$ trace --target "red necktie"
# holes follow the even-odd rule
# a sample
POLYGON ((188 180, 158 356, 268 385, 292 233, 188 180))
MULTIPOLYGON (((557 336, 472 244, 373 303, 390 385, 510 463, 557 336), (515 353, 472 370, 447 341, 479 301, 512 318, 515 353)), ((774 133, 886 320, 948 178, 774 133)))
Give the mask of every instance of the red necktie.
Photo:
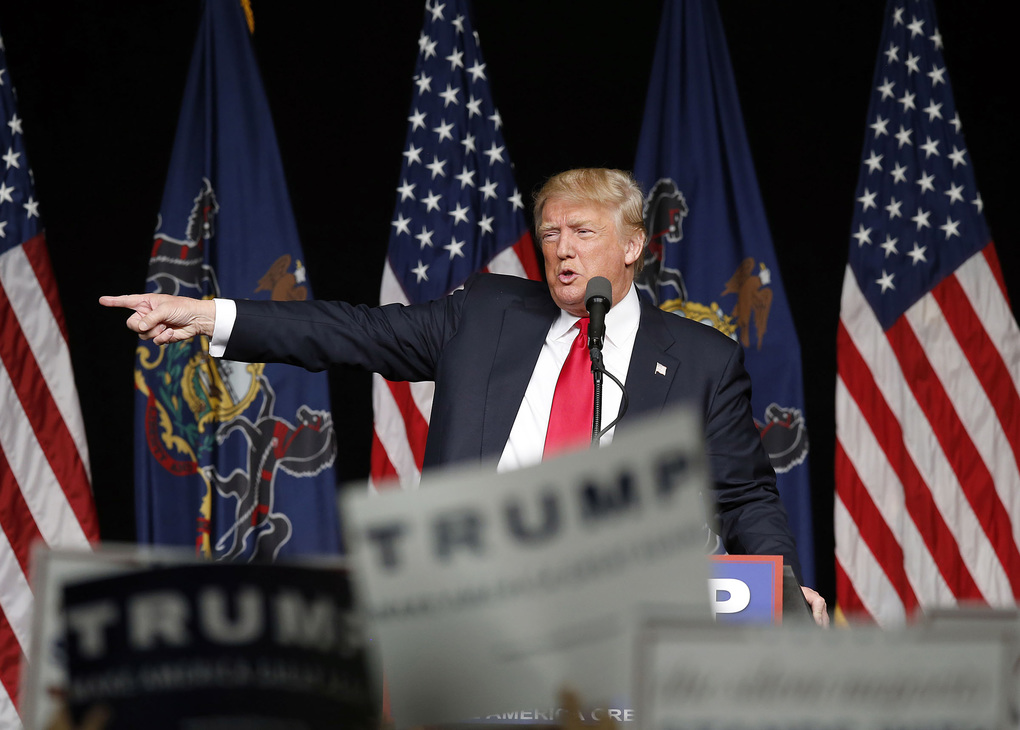
POLYGON ((593 415, 593 394, 594 390, 587 336, 589 319, 583 318, 577 324, 580 330, 572 345, 562 368, 555 388, 543 456, 548 457, 559 452, 584 446, 591 443, 593 415))

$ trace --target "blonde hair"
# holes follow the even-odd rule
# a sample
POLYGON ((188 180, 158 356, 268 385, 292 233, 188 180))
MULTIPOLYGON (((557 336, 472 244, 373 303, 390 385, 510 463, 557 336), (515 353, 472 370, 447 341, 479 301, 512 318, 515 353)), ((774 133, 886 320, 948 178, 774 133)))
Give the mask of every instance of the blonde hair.
MULTIPOLYGON (((598 168, 582 168, 565 171, 549 178, 533 197, 534 223, 537 235, 542 221, 542 212, 546 203, 552 198, 564 199, 575 203, 593 205, 615 213, 618 232, 628 237, 638 234, 647 242, 647 233, 643 217, 644 196, 640 186, 628 172, 616 169, 598 168)), ((640 272, 644 263, 642 254, 635 262, 635 274, 640 272)))

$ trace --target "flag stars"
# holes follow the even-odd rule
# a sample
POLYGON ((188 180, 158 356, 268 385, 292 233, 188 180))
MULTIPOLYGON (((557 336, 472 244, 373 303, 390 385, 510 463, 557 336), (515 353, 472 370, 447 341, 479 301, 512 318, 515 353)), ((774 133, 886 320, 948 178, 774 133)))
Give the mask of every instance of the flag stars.
POLYGON ((443 248, 449 252, 449 257, 451 261, 458 256, 463 258, 465 255, 462 250, 466 243, 466 241, 459 241, 454 237, 451 238, 451 243, 443 247, 443 248))
POLYGON ((417 267, 411 268, 411 273, 415 274, 416 278, 416 283, 420 283, 423 281, 428 281, 427 271, 429 267, 420 260, 419 258, 417 267))
POLYGON ((924 227, 931 228, 931 225, 929 221, 930 211, 925 211, 919 208, 917 214, 910 219, 915 222, 917 231, 920 231, 924 227))
POLYGON ((0 221, 0 239, 6 238, 6 234, 5 229, 8 224, 8 221, 0 221))
POLYGON ((487 118, 494 123, 494 129, 499 130, 502 125, 502 121, 500 113, 497 111, 492 115, 487 118))
POLYGON ((920 61, 920 57, 909 53, 904 65, 908 68, 908 76, 914 73, 920 73, 920 69, 918 63, 920 61))
POLYGON ((898 141, 898 148, 901 149, 905 145, 914 145, 910 138, 913 130, 904 128, 901 124, 899 131, 895 136, 898 141))
POLYGON ((463 60, 464 52, 458 49, 444 58, 450 63, 451 71, 455 70, 457 68, 465 68, 463 60))
POLYGON ((425 121, 427 114, 415 108, 414 113, 408 117, 408 121, 412 124, 412 133, 420 128, 425 129, 425 121))
POLYGON ((963 189, 963 185, 957 185, 951 182, 949 190, 945 191, 945 195, 949 196, 949 204, 951 205, 957 202, 965 202, 962 193, 963 189))
POLYGON ((894 27, 900 25, 904 25, 903 14, 906 9, 902 7, 898 7, 894 9, 893 25, 894 27))
POLYGON ((20 168, 20 165, 18 159, 22 153, 14 153, 13 148, 9 148, 6 154, 2 158, 6 163, 7 170, 11 168, 11 167, 20 168))
POLYGON ((954 221, 948 216, 945 223, 938 228, 943 231, 947 240, 954 236, 960 237, 959 228, 961 222, 960 220, 954 221))
POLYGON ((415 78, 414 82, 418 88, 418 94, 421 95, 427 91, 431 91, 431 85, 432 77, 422 73, 415 78))
POLYGON ((862 203, 862 212, 866 211, 870 208, 878 208, 875 199, 878 192, 871 192, 865 187, 862 197, 857 198, 858 202, 862 203))
POLYGON ((935 189, 933 183, 935 175, 933 174, 922 173, 921 177, 915 182, 919 187, 919 194, 922 194, 927 191, 934 192, 935 189))
POLYGON ((433 247, 432 236, 434 231, 429 230, 424 224, 420 233, 415 235, 414 238, 419 241, 420 249, 423 250, 426 246, 433 247))
POLYGON ((474 170, 469 170, 465 164, 460 173, 453 177, 460 182, 462 191, 467 186, 475 187, 474 176, 476 174, 474 170))
POLYGON ((896 101, 903 105, 903 111, 904 113, 910 110, 916 109, 915 99, 917 95, 908 91, 907 90, 901 98, 896 101))
POLYGON ((898 253, 897 247, 896 246, 898 242, 898 238, 894 238, 889 234, 887 234, 886 239, 883 243, 880 244, 881 248, 885 251, 885 257, 887 258, 891 255, 898 253))
POLYGON ((440 20, 444 19, 443 13, 443 9, 446 7, 445 3, 441 4, 437 2, 431 7, 426 6, 427 10, 432 13, 432 21, 440 20))
POLYGON ((495 218, 491 216, 484 216, 484 214, 477 224, 479 228, 482 233, 493 233, 493 229, 492 224, 495 218))
POLYGON ((453 224, 455 225, 459 223, 468 223, 468 212, 471 210, 467 207, 462 206, 459 201, 453 210, 448 211, 448 214, 454 218, 453 224))
POLYGON ((445 173, 444 168, 447 160, 439 160, 437 156, 434 156, 433 162, 425 166, 425 167, 431 171, 433 180, 438 176, 445 177, 445 173))
POLYGON ((483 153, 488 157, 490 166, 494 164, 497 161, 504 162, 502 154, 505 148, 502 146, 497 146, 494 140, 489 149, 483 153))
POLYGON ((421 163, 421 159, 420 154, 424 148, 420 147, 415 147, 412 141, 409 145, 409 149, 402 153, 407 160, 408 167, 409 166, 415 163, 421 163))
POLYGON ((859 224, 859 229, 857 233, 852 234, 852 238, 857 239, 858 246, 861 247, 865 244, 871 245, 872 242, 870 236, 872 229, 870 228, 865 228, 863 224, 859 224))
POLYGON ((441 119, 440 125, 431 130, 438 135, 438 143, 442 143, 444 139, 448 139, 452 142, 453 138, 452 131, 454 127, 454 123, 446 123, 445 119, 441 119))
POLYGON ((438 41, 433 40, 429 40, 426 44, 424 50, 424 59, 426 60, 432 57, 437 56, 436 47, 438 45, 438 41))
POLYGON ((939 156, 938 148, 939 140, 932 140, 930 136, 926 136, 926 143, 920 146, 920 149, 925 150, 925 159, 927 159, 934 155, 935 157, 939 156))
POLYGON ((468 154, 476 152, 475 140, 475 136, 467 133, 461 141, 461 143, 465 149, 465 154, 468 154))
POLYGON ((922 262, 927 263, 927 260, 924 254, 927 248, 926 246, 920 246, 915 242, 912 250, 906 253, 912 260, 912 264, 915 265, 922 262))
POLYGON ((395 227, 396 231, 396 235, 405 234, 410 235, 410 230, 409 225, 411 221, 411 218, 405 218, 402 213, 398 213, 397 220, 391 221, 391 225, 395 227))
POLYGON ((929 40, 933 43, 935 50, 941 50, 943 47, 942 37, 937 27, 932 36, 929 37, 929 40))
POLYGON ((457 96, 460 90, 459 88, 453 88, 452 85, 448 83, 445 90, 438 95, 444 100, 444 108, 448 107, 451 104, 457 105, 459 103, 457 96))
POLYGON ((420 201, 426 206, 426 213, 430 212, 433 210, 439 210, 439 202, 443 195, 434 194, 430 189, 428 195, 420 201))
POLYGON ((459 15, 452 21, 452 25, 456 28, 457 33, 462 34, 464 31, 463 23, 464 19, 464 15, 459 15))
POLYGON ((953 148, 953 152, 948 155, 949 159, 953 161, 953 170, 959 165, 965 165, 967 164, 964 158, 966 151, 965 149, 959 150, 954 144, 953 148))
POLYGON ((983 202, 981 198, 980 193, 978 193, 974 200, 970 201, 974 204, 978 213, 983 213, 983 202))
POLYGON ((869 173, 880 172, 882 168, 881 161, 883 159, 883 155, 878 154, 874 151, 872 151, 869 157, 863 162, 869 167, 869 173))
POLYGON ((15 113, 11 116, 11 120, 6 124, 12 129, 12 134, 22 134, 22 119, 18 117, 19 116, 15 113))
POLYGON ((465 70, 471 75, 473 83, 481 79, 485 80, 486 78, 484 71, 486 67, 486 64, 480 64, 477 59, 476 59, 472 66, 465 70))
POLYGON ((497 199, 496 189, 499 183, 494 182, 487 178, 485 185, 478 189, 484 194, 483 200, 493 199, 497 199))
POLYGON ((958 112, 955 112, 953 118, 950 122, 954 128, 957 133, 961 133, 962 125, 958 112))
POLYGON ((881 118, 881 115, 877 115, 876 120, 873 124, 869 125, 874 131, 876 139, 883 135, 888 135, 887 126, 890 120, 881 118))
POLYGON ((514 210, 524 210, 524 204, 519 190, 515 188, 514 193, 508 199, 511 204, 514 210))
POLYGON ((481 99, 477 99, 472 95, 471 95, 466 105, 469 115, 469 119, 476 115, 481 116, 481 112, 480 108, 482 101, 481 99))
POLYGON ((927 74, 932 81, 932 86, 933 88, 940 83, 946 84, 945 75, 946 70, 944 66, 941 68, 933 65, 932 71, 927 74))
POLYGON ((883 268, 881 277, 875 281, 881 288, 881 293, 883 294, 890 289, 896 289, 893 283, 894 275, 890 273, 887 273, 883 268))
POLYGON ((5 182, 0 181, 0 204, 7 202, 13 203, 13 199, 11 195, 16 189, 15 187, 7 187, 5 182))
POLYGON ((403 202, 408 199, 415 200, 413 192, 416 185, 415 183, 410 183, 404 178, 402 185, 397 187, 397 191, 400 195, 400 201, 403 202))
POLYGON ((894 183, 905 182, 907 181, 906 174, 908 168, 897 162, 889 173, 893 176, 894 183))
POLYGON ((933 99, 926 108, 925 107, 922 111, 926 112, 929 116, 928 122, 933 122, 936 118, 941 119, 943 118, 941 111, 943 104, 941 103, 936 103, 933 99))
POLYGON ((893 87, 895 86, 895 82, 890 81, 886 78, 883 78, 883 84, 876 89, 882 93, 881 100, 885 100, 887 98, 895 98, 895 94, 893 92, 893 87))
POLYGON ((907 27, 911 33, 911 39, 919 35, 923 35, 923 29, 924 21, 916 18, 916 16, 912 16, 912 22, 907 27))
POLYGON ((901 209, 902 205, 902 201, 897 201, 894 197, 890 196, 890 203, 884 207, 890 219, 900 217, 902 217, 901 209))
POLYGON ((891 42, 890 43, 889 47, 884 53, 887 58, 887 63, 891 64, 899 60, 898 55, 899 50, 899 46, 897 46, 891 42))

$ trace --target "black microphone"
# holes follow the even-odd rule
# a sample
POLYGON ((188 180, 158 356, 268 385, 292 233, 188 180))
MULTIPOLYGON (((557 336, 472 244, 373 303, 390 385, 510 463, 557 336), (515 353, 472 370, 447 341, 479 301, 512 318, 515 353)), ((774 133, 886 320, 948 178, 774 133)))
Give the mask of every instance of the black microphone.
POLYGON ((605 317, 612 305, 612 287, 608 279, 597 275, 589 280, 586 287, 585 304, 590 317, 588 332, 588 342, 589 350, 597 348, 600 352, 603 346, 605 332, 605 317))

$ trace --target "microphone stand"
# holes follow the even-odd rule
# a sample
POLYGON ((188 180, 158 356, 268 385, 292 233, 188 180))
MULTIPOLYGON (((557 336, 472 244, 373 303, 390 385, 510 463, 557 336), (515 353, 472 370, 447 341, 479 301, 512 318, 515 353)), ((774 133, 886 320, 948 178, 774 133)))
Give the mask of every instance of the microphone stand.
POLYGON ((601 424, 603 377, 604 370, 602 352, 602 342, 600 338, 591 338, 589 351, 591 360, 591 370, 593 377, 593 399, 593 415, 591 447, 598 448, 600 444, 601 432, 601 424))

